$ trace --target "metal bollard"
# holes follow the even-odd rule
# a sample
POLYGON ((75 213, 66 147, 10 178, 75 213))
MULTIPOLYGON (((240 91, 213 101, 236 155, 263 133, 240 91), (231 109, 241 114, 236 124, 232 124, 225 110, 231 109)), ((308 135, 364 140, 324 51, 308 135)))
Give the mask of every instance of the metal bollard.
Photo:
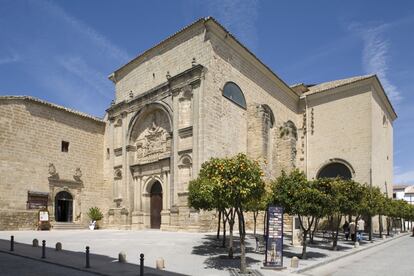
POLYGON ((10 242, 10 251, 14 251, 14 237, 12 234, 10 242))
POLYGON ((89 253, 90 255, 90 249, 89 251, 90 247, 88 246, 86 246, 86 266, 84 267, 89 268, 90 268, 90 261, 89 257, 90 259, 89 253))
POLYGON ((42 259, 46 258, 45 254, 45 250, 46 242, 45 240, 42 240, 42 257, 40 258, 44 258, 42 259))
POLYGON ((140 255, 140 276, 144 276, 144 255, 142 252, 140 255))

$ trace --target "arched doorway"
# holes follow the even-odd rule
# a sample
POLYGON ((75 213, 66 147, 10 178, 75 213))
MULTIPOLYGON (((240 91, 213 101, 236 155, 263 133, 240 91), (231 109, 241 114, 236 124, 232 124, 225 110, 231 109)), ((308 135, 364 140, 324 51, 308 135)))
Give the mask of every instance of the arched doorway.
POLYGON ((326 165, 320 170, 317 176, 317 178, 332 178, 339 177, 343 179, 352 179, 352 173, 349 167, 342 163, 337 162, 333 162, 326 165))
POLYGON ((73 198, 71 194, 65 191, 63 191, 58 193, 55 197, 55 218, 57 222, 72 222, 73 218, 73 198))
POLYGON ((161 221, 162 201, 162 188, 161 183, 157 181, 152 185, 150 193, 150 225, 152 229, 160 229, 161 225, 161 221))

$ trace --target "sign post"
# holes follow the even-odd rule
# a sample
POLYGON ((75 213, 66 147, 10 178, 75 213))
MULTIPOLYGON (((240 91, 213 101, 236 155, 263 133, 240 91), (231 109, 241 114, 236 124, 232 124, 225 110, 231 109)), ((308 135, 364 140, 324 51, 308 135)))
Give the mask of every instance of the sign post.
POLYGON ((42 209, 44 210, 39 210, 38 215, 38 229, 43 230, 50 230, 50 220, 49 211, 46 209, 42 209))
POLYGON ((266 246, 265 257, 264 268, 271 269, 283 269, 283 207, 275 206, 269 206, 268 209, 267 227, 266 236, 266 246))

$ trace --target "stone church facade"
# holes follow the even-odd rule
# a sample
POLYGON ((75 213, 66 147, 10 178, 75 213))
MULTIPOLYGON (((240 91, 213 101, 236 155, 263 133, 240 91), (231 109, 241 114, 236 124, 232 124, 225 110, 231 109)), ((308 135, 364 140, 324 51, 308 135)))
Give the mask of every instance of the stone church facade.
POLYGON ((109 78, 115 84, 115 98, 103 120, 29 97, 0 96, 0 174, 1 180, 0 225, 2 229, 29 228, 37 211, 30 209, 30 198, 45 198, 54 220, 84 224, 88 223, 87 210, 96 205, 104 211, 104 227, 130 229, 160 228, 165 230, 210 231, 216 222, 212 212, 199 212, 188 207, 187 200, 188 182, 196 177, 202 163, 212 157, 224 157, 243 152, 261 161, 267 180, 278 176, 282 170, 301 169, 311 178, 334 175, 340 175, 380 187, 386 193, 392 193, 393 157, 393 122, 397 116, 376 75, 356 77, 314 85, 300 84, 289 86, 256 57, 213 18, 202 18, 151 48, 111 74, 109 78), (69 143, 69 151, 64 152, 65 146, 63 142, 69 143))

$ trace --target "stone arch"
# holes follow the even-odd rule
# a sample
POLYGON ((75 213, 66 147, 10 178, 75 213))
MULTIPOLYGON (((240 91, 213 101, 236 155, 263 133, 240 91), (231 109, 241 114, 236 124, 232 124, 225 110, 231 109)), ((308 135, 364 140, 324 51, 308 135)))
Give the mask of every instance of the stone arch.
POLYGON ((349 162, 343 159, 339 158, 332 158, 322 164, 318 170, 316 176, 316 178, 327 177, 340 177, 346 179, 350 179, 354 178, 355 174, 355 171, 352 166, 349 162))
POLYGON ((128 126, 127 137, 129 142, 131 142, 132 134, 134 127, 137 123, 143 116, 149 112, 150 112, 157 109, 163 111, 167 116, 169 124, 169 130, 171 133, 172 129, 172 114, 173 114, 172 110, 169 105, 163 102, 155 102, 153 103, 147 104, 139 110, 136 113, 131 119, 128 126))
POLYGON ((145 181, 143 189, 147 195, 151 193, 151 189, 154 184, 154 183, 159 182, 164 190, 163 183, 162 179, 158 176, 151 176, 145 181))
POLYGON ((257 106, 259 112, 262 112, 263 116, 267 116, 263 119, 268 119, 270 124, 270 128, 274 128, 273 127, 275 123, 275 117, 273 112, 271 108, 266 104, 261 104, 257 106))
POLYGON ((74 198, 72 194, 70 192, 63 189, 64 190, 57 191, 56 196, 55 194, 54 200, 55 220, 59 222, 72 222, 73 220, 73 204, 74 198))
POLYGON ((172 141, 171 132, 172 134, 172 128, 171 113, 167 110, 165 106, 160 103, 148 104, 140 110, 131 121, 128 132, 129 137, 128 140, 129 145, 136 151, 135 155, 135 159, 148 158, 152 159, 160 155, 171 151, 172 141))
POLYGON ((297 128, 295 124, 290 120, 285 121, 279 128, 279 133, 277 141, 278 146, 279 158, 283 168, 288 169, 292 169, 296 167, 297 147, 297 128))
POLYGON ((178 167, 178 192, 187 192, 188 190, 188 184, 192 177, 192 159, 190 155, 188 154, 184 154, 179 158, 178 167))
POLYGON ((190 165, 191 167, 192 163, 192 159, 190 155, 188 154, 183 154, 180 158, 178 164, 178 166, 185 166, 190 165))
POLYGON ((162 181, 160 177, 156 176, 151 176, 145 181, 143 189, 145 192, 143 195, 143 202, 144 222, 144 226, 150 228, 159 229, 161 226, 161 215, 163 208, 166 208, 165 199, 167 191, 165 185, 162 181))

